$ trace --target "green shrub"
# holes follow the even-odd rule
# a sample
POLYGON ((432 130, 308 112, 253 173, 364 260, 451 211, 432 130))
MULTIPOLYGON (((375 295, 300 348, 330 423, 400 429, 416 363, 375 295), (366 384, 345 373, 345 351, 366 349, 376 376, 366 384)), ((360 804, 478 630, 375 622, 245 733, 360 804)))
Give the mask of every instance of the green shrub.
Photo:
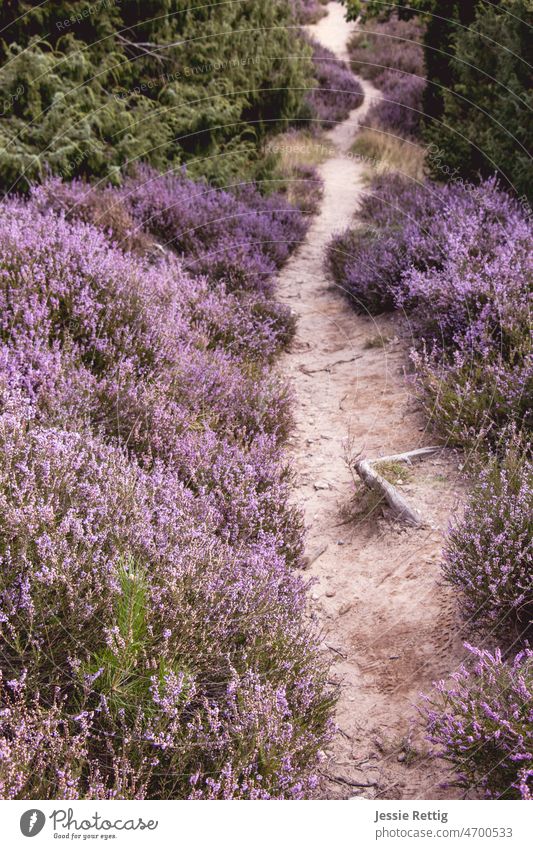
POLYGON ((284 127, 300 112, 311 78, 310 49, 290 26, 292 11, 286 0, 256 0, 199 7, 193 0, 153 0, 149 3, 103 4, 97 13, 83 15, 86 3, 37 4, 18 1, 0 10, 0 22, 5 40, 0 45, 0 86, 4 95, 0 117, 0 184, 5 188, 25 189, 48 171, 68 179, 80 175, 118 183, 121 170, 141 159, 161 170, 187 162, 191 175, 204 175, 220 186, 236 174, 242 179, 254 173, 261 143, 267 133, 284 127))
POLYGON ((440 152, 440 157, 434 156, 428 159, 435 177, 441 178, 443 160, 452 174, 469 177, 479 174, 489 175, 497 170, 518 195, 530 195, 533 182, 533 171, 527 143, 533 129, 532 119, 533 93, 530 68, 525 60, 531 28, 533 7, 530 0, 505 0, 498 6, 486 3, 478 4, 475 18, 468 28, 458 30, 453 39, 453 56, 450 69, 450 86, 442 92, 443 108, 442 122, 428 123, 426 137, 440 152))

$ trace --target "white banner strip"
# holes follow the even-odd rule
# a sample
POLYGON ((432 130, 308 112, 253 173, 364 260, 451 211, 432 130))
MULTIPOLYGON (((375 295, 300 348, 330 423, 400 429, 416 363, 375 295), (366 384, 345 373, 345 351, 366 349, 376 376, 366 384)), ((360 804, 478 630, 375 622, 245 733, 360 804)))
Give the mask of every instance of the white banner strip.
POLYGON ((407 847, 419 849, 426 847, 528 847, 532 846, 532 808, 527 802, 455 801, 412 801, 408 802, 354 800, 348 801, 264 802, 247 801, 225 802, 147 801, 143 802, 41 801, 5 801, 0 803, 2 824, 1 845, 7 848, 22 846, 42 847, 78 844, 101 846, 105 844, 120 847, 187 847, 217 849, 250 849, 254 847, 280 847, 284 849, 325 849, 329 847, 407 847))

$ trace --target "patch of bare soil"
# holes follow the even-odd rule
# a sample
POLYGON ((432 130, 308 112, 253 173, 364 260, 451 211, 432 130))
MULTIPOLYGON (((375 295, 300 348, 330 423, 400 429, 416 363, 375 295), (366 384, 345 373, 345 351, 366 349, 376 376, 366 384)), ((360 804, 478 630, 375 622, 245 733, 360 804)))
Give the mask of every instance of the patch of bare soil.
MULTIPOLYGON (((319 168, 324 184, 323 204, 302 246, 282 273, 279 283, 280 298, 291 306, 299 318, 297 336, 283 366, 296 392, 296 425, 291 448, 297 479, 295 501, 303 507, 307 529, 307 554, 311 562, 306 574, 316 580, 311 592, 310 614, 323 632, 323 646, 334 662, 332 675, 340 690, 337 714, 339 733, 323 767, 324 781, 319 794, 326 798, 364 797, 402 799, 454 798, 459 791, 441 785, 450 777, 448 765, 429 757, 417 716, 420 692, 429 691, 434 680, 447 676, 465 656, 451 591, 442 584, 439 563, 443 535, 451 515, 464 496, 457 456, 449 449, 410 468, 397 486, 429 520, 427 528, 407 528, 391 521, 353 476, 345 457, 362 452, 371 459, 433 444, 434 438, 425 433, 425 420, 404 376, 407 348, 395 317, 370 318, 356 315, 338 290, 324 277, 324 250, 333 233, 350 224, 364 191, 363 165, 347 154, 359 124, 377 91, 363 80, 366 98, 364 105, 328 135, 334 148, 331 157, 319 168)), ((337 2, 328 5, 328 14, 312 30, 315 37, 343 58, 352 26, 344 21, 343 7, 337 2)))

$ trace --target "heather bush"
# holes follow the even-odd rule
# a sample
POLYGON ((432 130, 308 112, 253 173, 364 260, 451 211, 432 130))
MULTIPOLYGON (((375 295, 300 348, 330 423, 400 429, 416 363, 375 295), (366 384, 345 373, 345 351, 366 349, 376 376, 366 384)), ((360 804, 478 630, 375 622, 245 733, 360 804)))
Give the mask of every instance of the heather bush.
POLYGON ((430 400, 434 416, 457 442, 475 443, 482 437, 496 442, 502 429, 512 422, 527 430, 532 427, 533 389, 533 355, 531 329, 532 252, 533 248, 531 226, 518 205, 499 189, 492 180, 476 188, 464 186, 443 189, 447 195, 447 213, 442 219, 447 235, 442 241, 444 260, 425 271, 412 266, 404 275, 405 293, 399 296, 400 306, 408 300, 417 307, 412 315, 415 330, 425 347, 414 356, 421 386, 430 400))
POLYGON ((27 693, 24 676, 4 682, 0 677, 0 799, 56 798, 70 800, 83 798, 100 799, 142 799, 146 797, 146 778, 153 766, 142 758, 135 764, 127 758, 127 744, 123 746, 124 751, 116 755, 111 744, 107 752, 111 766, 107 774, 101 774, 99 763, 89 753, 93 723, 88 715, 79 714, 71 719, 64 712, 65 699, 57 687, 49 705, 43 704, 38 694, 32 695, 27 693))
POLYGON ((262 199, 251 186, 218 193, 181 175, 163 177, 147 172, 115 190, 49 181, 25 200, 7 199, 0 210, 0 621, 3 671, 0 722, 0 793, 6 798, 302 798, 314 787, 317 757, 330 738, 331 697, 315 640, 304 621, 305 586, 292 567, 302 553, 302 517, 289 501, 290 475, 282 445, 291 422, 289 390, 269 365, 292 334, 293 318, 272 297, 271 276, 305 232, 303 217, 277 195, 262 199), (236 246, 243 252, 228 276, 208 256, 236 246), (153 202, 148 179, 162 190, 153 202))
POLYGON ((412 75, 405 76, 395 72, 390 72, 380 77, 381 98, 369 111, 365 120, 365 126, 383 131, 406 139, 418 139, 420 132, 420 127, 422 115, 422 97, 426 84, 423 78, 412 75))
POLYGON ((370 128, 407 139, 415 139, 419 136, 423 111, 423 99, 426 86, 424 57, 421 41, 425 27, 416 19, 403 20, 393 14, 384 20, 367 20, 354 35, 349 46, 351 66, 356 72, 371 79, 381 90, 382 98, 371 106, 365 120, 365 125, 370 128))
POLYGON ((453 677, 453 683, 439 682, 436 694, 429 699, 425 712, 431 741, 437 745, 439 753, 454 765, 458 779, 466 789, 481 790, 489 798, 531 800, 533 788, 533 758, 531 753, 533 742, 533 652, 526 648, 512 660, 504 660, 498 649, 493 653, 467 646, 475 659, 472 666, 463 667, 453 677))
POLYGON ((54 211, 61 214, 69 221, 81 221, 93 225, 100 230, 122 250, 135 253, 141 256, 153 254, 157 255, 158 249, 154 236, 142 230, 131 214, 119 192, 113 186, 105 185, 93 186, 79 179, 68 181, 50 177, 41 184, 33 187, 31 191, 31 198, 38 210, 44 212, 54 211))
POLYGON ((230 290, 248 288, 270 292, 273 272, 284 262, 305 233, 306 225, 301 213, 277 193, 261 198, 254 186, 247 184, 235 187, 232 192, 216 190, 202 183, 194 183, 182 173, 160 175, 144 167, 137 176, 127 181, 119 194, 139 228, 150 231, 178 253, 184 255, 184 268, 195 274, 206 273, 210 278, 223 280, 230 290))
MULTIPOLYGON (((268 373, 266 365, 290 336, 292 325, 285 312, 263 294, 244 293, 242 298, 227 292, 223 284, 185 275, 179 263, 171 258, 149 266, 109 245, 105 237, 90 225, 67 222, 52 213, 38 212, 30 205, 14 202, 4 206, 0 230, 0 262, 8 272, 0 289, 3 346, 0 355, 0 375, 7 395, 22 392, 32 402, 39 418, 60 426, 89 423, 110 438, 124 445, 144 464, 171 459, 188 479, 193 472, 184 463, 192 447, 185 437, 191 430, 199 442, 210 430, 229 441, 227 451, 221 453, 229 467, 232 443, 242 465, 239 446, 252 446, 258 438, 271 434, 271 451, 287 432, 290 423, 289 396, 280 379, 268 373), (26 228, 28 209, 33 213, 33 229, 26 228)), ((264 485, 257 497, 260 506, 267 490, 264 485)), ((277 504, 287 503, 277 490, 277 504)))
MULTIPOLYGON (((113 787, 114 768, 125 755, 122 746, 129 742, 127 757, 138 783, 151 797, 219 795, 210 782, 234 770, 231 796, 291 796, 303 793, 309 764, 326 739, 329 698, 312 639, 303 623, 304 592, 299 578, 289 572, 268 534, 235 548, 212 533, 217 518, 207 499, 196 496, 161 465, 145 473, 116 449, 89 435, 40 427, 29 417, 7 411, 1 421, 2 561, 1 594, 4 667, 9 670, 8 689, 25 689, 29 711, 37 698, 60 705, 65 724, 60 735, 52 722, 48 730, 56 775, 86 769, 72 795, 92 795, 91 779, 97 763, 103 785, 113 787), (79 740, 73 752, 61 735, 79 740)), ((42 775, 31 776, 35 758, 26 753, 25 794, 33 796, 42 785, 42 775)), ((12 744, 6 727, 12 707, 10 696, 4 694, 3 743, 9 763, 12 744)), ((54 776, 49 779, 48 794, 56 795, 62 787, 54 776)))
POLYGON ((344 63, 337 58, 334 53, 320 44, 310 39, 313 51, 313 57, 314 75, 317 81, 317 86, 308 96, 306 101, 313 116, 313 120, 317 120, 326 128, 348 119, 349 113, 363 103, 363 93, 361 85, 353 74, 344 63))
POLYGON ((362 224, 353 230, 349 229, 334 237, 328 246, 326 258, 327 266, 340 290, 348 296, 354 308, 359 312, 369 312, 375 315, 395 308, 394 287, 401 268, 399 257, 396 253, 396 245, 392 239, 386 250, 382 243, 381 267, 371 266, 374 257, 373 244, 375 237, 371 227, 362 224))
POLYGON ((354 34, 349 45, 350 65, 354 72, 374 81, 377 86, 381 88, 382 78, 387 78, 391 70, 421 78, 425 78, 425 67, 422 41, 424 26, 416 19, 402 20, 392 15, 389 19, 382 21, 370 20, 363 24, 354 34))
POLYGON ((297 21, 302 24, 307 25, 317 23, 326 13, 326 7, 328 0, 289 0, 293 9, 293 13, 297 21))
POLYGON ((328 267, 338 285, 349 295, 356 309, 374 312, 400 308, 408 313, 417 347, 414 358, 421 383, 437 422, 459 442, 474 441, 482 434, 496 437, 500 428, 514 421, 521 427, 530 427, 532 380, 532 355, 530 325, 531 293, 531 227, 520 206, 490 180, 477 187, 462 182, 442 187, 434 184, 412 185, 394 174, 375 179, 362 205, 359 228, 336 236, 328 248, 328 267))
POLYGON ((356 310, 378 313, 396 308, 405 270, 415 261, 424 267, 442 258, 442 247, 437 238, 430 236, 430 228, 438 228, 444 204, 443 199, 435 187, 406 182, 398 174, 388 174, 374 179, 364 195, 358 214, 358 226, 335 236, 328 246, 326 264, 335 281, 349 297, 356 310))
POLYGON ((525 368, 520 364, 516 382, 508 361, 493 352, 485 367, 482 357, 471 357, 468 352, 453 351, 444 360, 435 352, 429 356, 426 352, 413 351, 412 358, 416 371, 415 379, 420 393, 420 398, 434 426, 448 436, 451 444, 466 446, 482 453, 500 439, 500 429, 514 422, 528 431, 531 427, 531 408, 532 374, 530 354, 525 368))
POLYGON ((272 274, 286 259, 303 236, 307 225, 300 211, 277 192, 263 198, 252 183, 242 183, 224 191, 190 179, 182 169, 162 175, 145 165, 138 168, 135 176, 128 178, 120 189, 98 189, 77 181, 67 184, 52 179, 34 192, 33 197, 41 208, 63 212, 69 218, 87 220, 110 232, 121 248, 133 246, 144 252, 152 247, 153 239, 161 240, 164 246, 183 256, 183 267, 194 274, 205 273, 213 280, 222 279, 229 289, 247 288, 270 291, 272 274))
POLYGON ((469 499, 463 515, 455 521, 448 535, 444 555, 444 574, 449 583, 459 590, 461 607, 470 624, 483 626, 489 629, 491 634, 507 635, 515 629, 526 632, 531 623, 533 612, 533 464, 524 449, 515 438, 506 446, 503 458, 492 457, 482 471, 469 499))

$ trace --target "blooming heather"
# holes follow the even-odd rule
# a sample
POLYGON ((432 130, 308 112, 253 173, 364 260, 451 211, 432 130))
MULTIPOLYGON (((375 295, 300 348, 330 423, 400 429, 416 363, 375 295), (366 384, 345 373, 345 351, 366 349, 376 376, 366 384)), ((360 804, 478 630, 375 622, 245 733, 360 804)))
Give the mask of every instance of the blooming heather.
POLYGON ((415 139, 419 136, 421 120, 423 113, 423 95, 426 85, 425 79, 414 75, 407 75, 392 71, 382 75, 378 79, 381 90, 381 99, 375 103, 369 111, 365 119, 365 127, 369 127, 384 131, 388 134, 409 139, 415 139))
POLYGON ((381 91, 382 98, 371 107, 365 119, 365 126, 398 137, 414 140, 419 136, 421 120, 423 113, 423 97, 426 86, 426 75, 422 42, 423 28, 417 19, 401 20, 394 14, 384 21, 372 20, 362 26, 354 35, 349 47, 351 68, 363 76, 370 78, 381 91))
POLYGON ((375 177, 364 195, 358 215, 358 226, 335 236, 329 244, 327 252, 327 265, 335 280, 350 298, 355 309, 377 313, 397 308, 398 294, 403 285, 403 277, 410 264, 415 262, 424 267, 442 259, 445 228, 440 232, 440 222, 445 205, 443 196, 435 186, 410 183, 395 174, 375 177))
POLYGON ((384 77, 392 71, 397 71, 421 77, 425 77, 424 50, 422 41, 423 35, 423 25, 415 18, 408 20, 398 19, 397 15, 391 15, 388 19, 380 21, 372 18, 355 32, 349 45, 350 65, 353 71, 371 79, 381 88, 384 77))
POLYGON ((162 175, 144 165, 119 189, 98 190, 78 181, 66 185, 54 179, 34 192, 35 201, 46 208, 64 212, 68 217, 81 218, 111 231, 121 246, 148 250, 147 235, 160 241, 159 249, 171 249, 183 258, 183 268, 195 274, 205 272, 212 279, 222 279, 230 289, 271 290, 273 273, 286 259, 305 234, 306 224, 301 213, 277 193, 263 198, 252 184, 239 184, 228 190, 220 190, 188 178, 182 169, 162 175))
POLYGON ((490 180, 478 186, 460 183, 445 186, 412 184, 393 174, 374 180, 362 205, 360 226, 335 237, 328 249, 328 268, 357 310, 375 312, 400 308, 407 313, 418 345, 414 357, 422 383, 438 421, 458 442, 476 440, 481 433, 496 435, 501 427, 515 421, 520 427, 531 427, 533 376, 533 351, 531 345, 531 276, 533 249, 531 226, 520 206, 490 180))
POLYGON ((290 4, 293 10, 293 13, 297 21, 302 24, 311 24, 315 23, 326 14, 325 3, 320 0, 290 0, 290 4))
MULTIPOLYGON (((7 413, 0 420, 2 515, 2 576, 0 597, 6 674, 4 721, 16 708, 15 695, 26 692, 28 709, 37 699, 60 702, 65 735, 79 736, 81 719, 88 723, 83 735, 84 756, 64 751, 64 762, 54 763, 53 769, 74 772, 96 764, 109 793, 114 789, 114 775, 107 767, 107 757, 120 761, 124 735, 130 739, 129 761, 148 764, 136 777, 152 797, 212 793, 211 782, 228 763, 239 777, 234 793, 247 796, 247 788, 263 797, 301 794, 308 787, 310 763, 327 730, 321 717, 329 702, 313 643, 303 623, 304 589, 266 531, 235 546, 215 534, 216 508, 186 487, 161 463, 145 473, 120 451, 89 435, 40 427, 18 413, 7 413)), ((17 771, 18 790, 8 782, 3 795, 35 794, 33 759, 17 771)), ((47 794, 58 795, 62 784, 51 777, 47 794)), ((12 741, 5 725, 3 746, 10 755, 12 741)), ((79 794, 91 796, 91 786, 80 781, 79 794)), ((58 752, 51 738, 50 753, 58 752)))
POLYGON ((331 697, 315 640, 304 621, 305 586, 291 566, 301 557, 301 517, 289 503, 290 472, 282 448, 290 423, 290 394, 269 365, 292 334, 293 320, 273 299, 271 276, 306 230, 301 215, 278 196, 263 200, 251 189, 216 193, 181 176, 159 178, 157 202, 138 176, 119 192, 50 182, 26 200, 8 199, 0 210, 0 619, 2 642, 0 737, 0 794, 5 798, 301 798, 313 790, 318 755, 330 737, 331 697), (236 258, 229 274, 208 257, 226 251, 236 258))
POLYGON ((464 614, 472 624, 483 625, 493 634, 508 635, 527 631, 531 627, 533 615, 533 464, 516 439, 512 439, 505 451, 503 459, 492 458, 484 469, 470 497, 464 513, 453 525, 446 542, 444 574, 448 581, 459 590, 464 614))
POLYGON ((334 53, 327 48, 309 38, 313 52, 314 74, 317 80, 317 86, 306 99, 314 120, 318 120, 324 127, 331 128, 336 124, 347 119, 351 111, 361 105, 363 101, 363 92, 360 83, 344 63, 336 57, 334 53))
POLYGON ((438 682, 437 693, 428 701, 425 711, 431 741, 438 745, 439 753, 453 763, 459 780, 465 788, 479 790, 489 798, 531 800, 533 789, 533 652, 526 648, 509 661, 504 660, 499 650, 492 653, 466 645, 472 655, 473 665, 464 666, 453 677, 453 683, 438 682))

